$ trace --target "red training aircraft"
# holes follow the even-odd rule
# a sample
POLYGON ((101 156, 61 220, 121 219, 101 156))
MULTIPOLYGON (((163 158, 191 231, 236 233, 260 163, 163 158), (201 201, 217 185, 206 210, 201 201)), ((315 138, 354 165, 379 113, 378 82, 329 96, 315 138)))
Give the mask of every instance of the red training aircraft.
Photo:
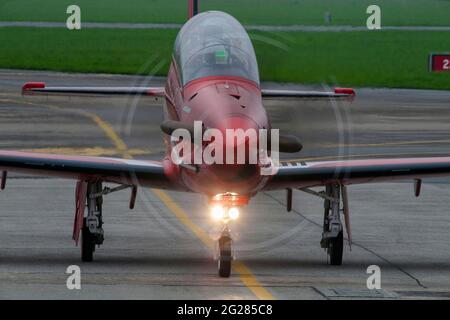
MULTIPOLYGON (((167 157, 161 161, 149 161, 94 157, 68 156, 9 151, 0 151, 1 189, 5 187, 6 171, 12 171, 54 176, 76 180, 76 208, 73 232, 73 238, 77 243, 81 234, 82 261, 92 261, 95 246, 103 243, 102 214, 102 199, 105 194, 131 187, 130 209, 134 206, 138 186, 202 193, 209 198, 214 215, 223 221, 224 227, 218 242, 218 267, 220 276, 228 277, 231 271, 232 251, 232 241, 228 224, 239 215, 239 207, 246 205, 251 197, 261 191, 270 190, 287 190, 287 211, 292 209, 292 190, 295 188, 322 198, 325 204, 325 211, 321 246, 327 249, 332 266, 342 264, 344 224, 340 221, 342 211, 350 244, 351 242, 347 193, 346 185, 351 184, 410 179, 415 182, 416 196, 420 193, 421 177, 450 176, 450 157, 332 161, 291 163, 281 166, 273 176, 261 175, 262 165, 246 162, 242 164, 200 164, 174 163, 170 157, 174 144, 170 136, 174 130, 182 128, 191 130, 194 121, 201 120, 205 128, 217 128, 223 132, 227 129, 272 129, 262 102, 263 97, 322 98, 350 98, 356 93, 351 89, 337 89, 333 92, 321 92, 266 90, 260 88, 257 62, 252 44, 245 30, 238 21, 226 13, 214 11, 195 14, 198 8, 196 1, 190 1, 190 18, 178 34, 165 88, 137 87, 48 87, 43 83, 28 83, 23 86, 23 94, 71 94, 136 95, 162 97, 165 102, 164 111, 165 119, 161 126, 167 148, 167 157), (115 188, 102 188, 104 182, 118 184, 115 188), (324 192, 316 192, 310 188, 325 186, 324 192)), ((298 152, 302 147, 295 137, 279 135, 279 152, 298 152)))

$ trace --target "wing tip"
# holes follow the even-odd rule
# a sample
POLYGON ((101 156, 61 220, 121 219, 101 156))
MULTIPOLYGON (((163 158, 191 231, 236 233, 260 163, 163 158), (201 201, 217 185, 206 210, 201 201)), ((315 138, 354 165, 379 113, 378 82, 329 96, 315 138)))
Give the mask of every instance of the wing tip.
POLYGON ((159 97, 164 97, 165 95, 165 88, 149 88, 146 92, 147 97, 148 96, 159 97))
POLYGON ((46 87, 46 86, 45 82, 26 82, 22 87, 22 95, 31 94, 34 88, 35 89, 42 89, 46 87))
POLYGON ((343 88, 337 87, 335 88, 334 89, 334 93, 337 94, 343 94, 347 95, 352 96, 352 97, 356 95, 356 93, 354 89, 352 88, 343 88))

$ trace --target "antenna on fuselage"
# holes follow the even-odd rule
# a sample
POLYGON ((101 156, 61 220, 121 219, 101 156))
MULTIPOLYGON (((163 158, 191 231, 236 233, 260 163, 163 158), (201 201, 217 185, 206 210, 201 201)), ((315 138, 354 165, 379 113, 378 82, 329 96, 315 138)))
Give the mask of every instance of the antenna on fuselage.
POLYGON ((188 19, 192 18, 194 16, 199 13, 199 0, 188 0, 188 19))

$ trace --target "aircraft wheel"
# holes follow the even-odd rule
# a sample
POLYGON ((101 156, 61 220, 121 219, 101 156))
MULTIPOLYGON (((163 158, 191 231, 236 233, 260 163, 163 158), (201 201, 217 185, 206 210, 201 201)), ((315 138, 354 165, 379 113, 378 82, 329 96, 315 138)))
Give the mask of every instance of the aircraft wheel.
POLYGON ((219 249, 218 268, 218 272, 220 277, 230 277, 231 271, 231 262, 232 260, 231 245, 232 240, 228 237, 224 236, 219 239, 219 249))
POLYGON ((330 264, 333 265, 340 265, 342 264, 343 252, 343 233, 344 232, 340 231, 337 237, 329 240, 328 249, 328 253, 330 257, 330 264))
POLYGON ((83 262, 89 262, 93 261, 93 254, 95 250, 95 246, 94 237, 89 230, 89 229, 86 225, 86 219, 84 218, 81 241, 81 257, 83 262))

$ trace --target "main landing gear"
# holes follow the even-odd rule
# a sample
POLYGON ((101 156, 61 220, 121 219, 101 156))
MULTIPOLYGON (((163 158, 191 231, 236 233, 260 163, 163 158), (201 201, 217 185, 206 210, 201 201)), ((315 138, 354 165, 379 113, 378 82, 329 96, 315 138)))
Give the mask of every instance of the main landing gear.
POLYGON ((301 191, 320 197, 324 199, 324 212, 322 237, 320 243, 321 247, 327 251, 329 264, 334 265, 341 265, 343 258, 344 236, 343 237, 344 228, 341 219, 341 213, 343 213, 345 220, 346 229, 348 236, 349 243, 351 246, 351 237, 348 206, 346 186, 336 183, 327 185, 326 184, 325 191, 321 192, 314 191, 308 188, 300 189, 301 191), (342 210, 341 207, 341 203, 343 203, 342 210))
POLYGON ((102 190, 102 182, 88 182, 86 199, 87 201, 87 215, 83 220, 83 225, 81 235, 81 255, 82 261, 87 262, 93 261, 93 255, 96 245, 100 246, 104 240, 104 232, 102 228, 103 223, 102 214, 102 205, 103 201, 102 190))
POLYGON ((102 187, 102 181, 79 181, 76 190, 76 208, 74 230, 73 239, 78 242, 79 237, 81 234, 81 260, 84 262, 92 262, 96 246, 102 245, 104 241, 102 206, 103 202, 103 196, 107 194, 128 188, 132 188, 129 207, 133 210, 135 203, 137 191, 137 187, 132 185, 120 185, 114 188, 102 187), (86 206, 87 208, 87 215, 85 216, 86 206))
POLYGON ((340 218, 340 189, 339 185, 328 185, 325 192, 328 197, 324 201, 324 217, 322 238, 320 243, 322 248, 326 248, 329 258, 329 263, 332 265, 341 265, 343 256, 343 227, 340 218))

